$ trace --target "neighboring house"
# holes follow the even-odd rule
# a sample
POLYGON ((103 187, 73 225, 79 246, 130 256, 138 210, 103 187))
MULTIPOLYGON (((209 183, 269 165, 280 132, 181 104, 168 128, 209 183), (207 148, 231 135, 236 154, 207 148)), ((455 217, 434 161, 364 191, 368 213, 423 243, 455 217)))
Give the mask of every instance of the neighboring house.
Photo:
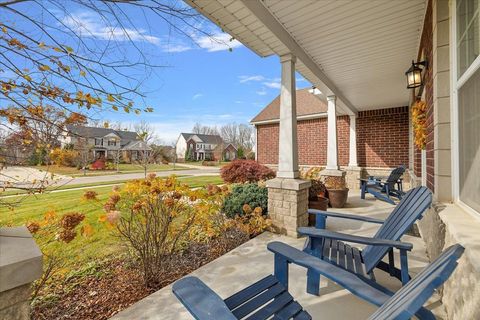
MULTIPOLYGON (((394 108, 359 111, 356 120, 356 129, 357 163, 352 163, 350 156, 350 117, 338 109, 337 113, 338 162, 341 167, 358 167, 371 169, 378 168, 390 168, 409 163, 409 118, 408 106, 394 108)), ((319 99, 315 91, 309 88, 296 90, 297 133, 299 166, 327 166, 327 139, 328 135, 327 116, 327 104, 319 99)), ((256 157, 260 163, 274 166, 278 164, 279 146, 279 119, 280 97, 278 96, 250 121, 256 128, 256 157)))
POLYGON ((63 146, 70 144, 76 149, 90 150, 94 159, 104 158, 108 160, 114 160, 118 155, 123 162, 132 162, 141 159, 150 153, 151 149, 145 142, 140 139, 137 133, 130 131, 116 130, 108 128, 104 128, 80 126, 75 126, 71 125, 67 127, 67 132, 60 141, 63 146))
POLYGON ((185 159, 188 152, 193 160, 233 160, 237 158, 237 148, 231 144, 226 144, 219 135, 211 135, 188 133, 181 133, 178 139, 177 138, 176 149, 177 159, 185 159))

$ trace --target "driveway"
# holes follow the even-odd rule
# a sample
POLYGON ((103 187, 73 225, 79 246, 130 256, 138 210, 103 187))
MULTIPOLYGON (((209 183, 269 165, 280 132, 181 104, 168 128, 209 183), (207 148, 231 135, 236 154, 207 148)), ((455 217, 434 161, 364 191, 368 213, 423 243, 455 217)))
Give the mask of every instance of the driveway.
POLYGON ((31 186, 32 184, 37 185, 43 182, 50 184, 70 178, 66 176, 55 174, 54 175, 45 171, 39 170, 35 168, 29 167, 13 166, 8 167, 0 170, 0 185, 12 184, 18 186, 31 186))

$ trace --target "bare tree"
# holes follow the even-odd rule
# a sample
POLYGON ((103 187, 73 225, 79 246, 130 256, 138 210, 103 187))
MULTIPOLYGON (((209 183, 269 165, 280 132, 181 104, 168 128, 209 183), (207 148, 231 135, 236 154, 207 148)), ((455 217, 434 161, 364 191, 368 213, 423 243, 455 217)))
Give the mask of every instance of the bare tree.
MULTIPOLYGON (((152 64, 150 58, 139 44, 139 38, 149 40, 153 39, 137 26, 126 11, 127 8, 153 14, 172 31, 187 37, 195 34, 210 35, 199 28, 204 20, 196 11, 181 2, 173 0, 158 1, 78 0, 0 0, 0 14, 3 18, 0 24, 0 127, 8 134, 22 132, 22 143, 34 149, 49 150, 54 142, 49 137, 54 136, 56 132, 65 131, 68 124, 91 121, 106 110, 133 113, 152 112, 152 108, 144 104, 143 84, 154 71, 163 66, 152 64), (89 29, 82 16, 76 16, 69 11, 74 7, 76 11, 92 13, 94 22, 101 24, 101 35, 89 29), (45 115, 47 110, 58 115, 55 121, 45 115), (41 137, 33 140, 32 136, 41 137)), ((1 156, 8 156, 3 150, 1 156)))
POLYGON ((192 133, 198 134, 213 135, 219 135, 219 131, 216 126, 211 126, 203 125, 197 122, 192 129, 192 133))

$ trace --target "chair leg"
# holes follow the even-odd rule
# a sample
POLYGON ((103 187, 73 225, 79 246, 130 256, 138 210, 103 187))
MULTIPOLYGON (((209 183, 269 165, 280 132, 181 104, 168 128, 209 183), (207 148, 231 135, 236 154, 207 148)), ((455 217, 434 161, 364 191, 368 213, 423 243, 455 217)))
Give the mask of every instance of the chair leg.
POLYGON ((365 184, 367 183, 362 181, 361 184, 361 199, 365 199, 366 187, 367 184, 365 184))
POLYGON ((394 276, 395 265, 394 260, 394 254, 393 249, 390 249, 388 253, 389 261, 389 272, 390 276, 394 276))
POLYGON ((320 274, 310 269, 308 269, 307 274, 307 293, 318 296, 320 292, 320 274))
POLYGON ((288 277, 289 279, 288 270, 288 262, 283 255, 275 254, 274 257, 274 274, 275 276, 282 285, 288 290, 288 277))
POLYGON ((410 278, 409 276, 408 265, 407 251, 403 249, 400 249, 400 253, 401 271, 401 279, 402 285, 403 285, 407 284, 410 278))

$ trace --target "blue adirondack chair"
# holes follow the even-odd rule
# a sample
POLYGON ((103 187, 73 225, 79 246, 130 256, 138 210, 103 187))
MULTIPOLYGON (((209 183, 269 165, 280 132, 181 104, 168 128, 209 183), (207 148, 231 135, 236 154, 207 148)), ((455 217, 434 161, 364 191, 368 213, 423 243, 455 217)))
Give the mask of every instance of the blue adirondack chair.
MULTIPOLYGON (((458 260, 463 253, 464 249, 461 245, 455 245, 445 250, 442 254, 395 294, 373 282, 367 282, 346 270, 335 268, 330 264, 320 259, 280 242, 273 242, 268 244, 267 248, 275 254, 274 275, 270 275, 253 284, 224 300, 197 277, 188 277, 181 279, 174 283, 172 291, 181 302, 193 316, 196 320, 271 319, 312 319, 311 315, 288 293, 288 265, 292 263, 307 268, 308 272, 314 272, 324 275, 344 287, 357 296, 379 307, 379 309, 368 319, 377 320, 398 320, 409 319, 414 315, 423 320, 436 319, 432 312, 422 306, 432 294, 434 290, 445 282, 455 269, 458 260)), ((322 315, 318 315, 318 319, 322 319, 322 315)))
POLYGON ((406 169, 405 166, 400 166, 392 171, 389 176, 385 179, 378 177, 371 176, 367 179, 360 179, 361 199, 365 199, 365 194, 369 193, 376 197, 377 199, 385 201, 392 204, 395 204, 393 200, 389 197, 393 196, 401 200, 404 194, 401 177, 404 173, 406 169))
MULTIPOLYGON (((299 233, 308 236, 304 249, 304 251, 330 263, 337 268, 344 269, 365 279, 374 280, 373 270, 377 268, 386 272, 400 280, 405 285, 410 278, 408 271, 408 260, 407 253, 413 248, 412 244, 399 241, 402 236, 412 227, 416 220, 421 219, 423 214, 431 204, 432 198, 430 190, 425 187, 418 187, 409 191, 397 205, 385 221, 378 219, 349 214, 345 214, 309 209, 308 212, 316 215, 316 227, 302 227, 298 229, 299 233), (381 224, 373 238, 346 234, 325 230, 327 217, 341 218, 381 224), (395 267, 394 254, 393 249, 398 249, 400 253, 400 269, 395 267), (344 242, 367 245, 363 250, 344 242), (381 261, 388 252, 389 262, 381 261)), ((308 277, 308 283, 307 292, 319 295, 320 275, 311 273, 308 277)))

